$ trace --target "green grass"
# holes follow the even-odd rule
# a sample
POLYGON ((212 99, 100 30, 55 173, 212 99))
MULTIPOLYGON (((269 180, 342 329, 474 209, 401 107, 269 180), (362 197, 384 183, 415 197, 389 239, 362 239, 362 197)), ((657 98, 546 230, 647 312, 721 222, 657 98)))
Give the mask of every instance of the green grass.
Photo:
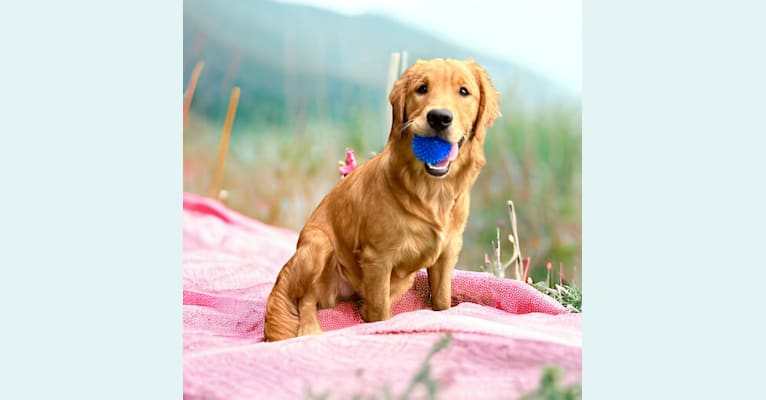
POLYGON ((578 400, 582 398, 582 391, 581 384, 577 383, 569 386, 564 386, 561 382, 564 372, 561 368, 550 366, 543 369, 539 387, 536 391, 522 396, 519 400, 578 400))
POLYGON ((582 313, 582 290, 578 287, 574 285, 568 284, 561 285, 557 284, 552 288, 546 285, 545 282, 537 282, 532 286, 541 292, 553 298, 571 312, 582 313))
MULTIPOLYGON (((438 353, 450 345, 452 338, 448 332, 444 337, 438 340, 432 347, 421 365, 412 377, 406 389, 401 394, 394 396, 389 385, 384 385, 374 394, 365 396, 361 393, 357 393, 350 399, 355 400, 367 399, 372 400, 409 400, 415 395, 418 388, 423 388, 423 394, 416 397, 431 400, 437 400, 442 383, 431 375, 431 360, 438 353)), ((536 390, 521 397, 520 400, 577 400, 582 398, 581 384, 577 383, 567 386, 563 385, 564 370, 555 366, 545 366, 542 370, 539 386, 536 390)), ((310 388, 306 395, 306 400, 334 400, 330 389, 316 395, 310 388)), ((357 375, 361 374, 361 369, 357 375)))
MULTIPOLYGON (((495 239, 495 231, 498 226, 507 234, 510 230, 507 218, 506 201, 510 199, 515 203, 521 245, 525 256, 532 259, 530 275, 535 281, 542 279, 546 274, 545 266, 547 262, 566 265, 565 274, 573 277, 574 268, 581 265, 581 143, 579 109, 567 106, 552 107, 540 110, 527 110, 511 107, 511 111, 505 113, 490 133, 486 144, 487 162, 472 193, 472 210, 465 236, 472 239, 464 247, 465 258, 460 260, 477 266, 482 263, 484 253, 492 250, 488 243, 495 239)), ((510 242, 500 241, 506 250, 511 250, 510 242)))

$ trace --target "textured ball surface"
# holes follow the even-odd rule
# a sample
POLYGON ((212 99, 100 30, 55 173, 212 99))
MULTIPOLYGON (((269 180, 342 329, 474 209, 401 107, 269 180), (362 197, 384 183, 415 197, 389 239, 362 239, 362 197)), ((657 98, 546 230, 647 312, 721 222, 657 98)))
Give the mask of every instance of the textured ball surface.
POLYGON ((426 163, 435 164, 440 162, 447 158, 453 144, 437 137, 422 137, 414 134, 412 141, 412 148, 415 155, 418 159, 426 163))

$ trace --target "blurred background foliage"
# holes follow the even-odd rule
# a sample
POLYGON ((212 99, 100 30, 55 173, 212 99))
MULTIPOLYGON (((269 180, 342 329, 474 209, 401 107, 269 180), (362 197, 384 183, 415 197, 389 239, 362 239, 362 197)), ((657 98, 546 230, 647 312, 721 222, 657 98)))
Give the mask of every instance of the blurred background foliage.
MULTIPOLYGON (((522 249, 532 260, 531 276, 537 281, 545 277, 547 262, 564 265, 566 275, 579 281, 581 266, 581 111, 579 94, 573 94, 526 68, 451 44, 382 16, 368 14, 349 16, 303 5, 246 0, 185 0, 184 5, 184 85, 188 84, 196 63, 205 62, 196 90, 184 135, 184 191, 207 194, 211 184, 219 139, 232 87, 241 87, 241 95, 228 152, 223 187, 229 194, 226 203, 235 210, 267 223, 299 230, 317 204, 339 180, 337 161, 344 159, 346 147, 355 149, 359 163, 383 149, 390 125, 386 85, 390 53, 406 50, 409 61, 440 57, 464 59, 470 56, 486 67, 501 93, 502 116, 489 131, 485 149, 488 161, 473 190, 471 211, 458 268, 478 271, 500 224, 503 238, 509 234, 506 200, 513 200, 516 205, 522 249)), ((510 254, 511 246, 506 242, 503 250, 510 254)))

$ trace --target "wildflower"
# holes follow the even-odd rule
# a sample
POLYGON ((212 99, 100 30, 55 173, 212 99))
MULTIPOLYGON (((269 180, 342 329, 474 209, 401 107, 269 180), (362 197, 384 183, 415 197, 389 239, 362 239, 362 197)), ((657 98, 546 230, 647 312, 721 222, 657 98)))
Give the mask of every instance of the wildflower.
POLYGON ((353 171, 357 166, 354 150, 352 149, 346 149, 346 157, 345 164, 343 161, 339 162, 339 168, 341 177, 344 177, 353 171))

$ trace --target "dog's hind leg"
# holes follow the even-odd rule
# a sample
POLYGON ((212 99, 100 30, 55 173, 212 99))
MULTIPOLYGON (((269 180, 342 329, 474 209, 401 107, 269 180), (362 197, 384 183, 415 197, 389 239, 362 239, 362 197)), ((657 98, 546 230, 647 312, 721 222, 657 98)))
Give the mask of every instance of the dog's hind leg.
POLYGON ((317 292, 322 290, 319 286, 319 279, 327 265, 334 259, 332 245, 325 234, 318 230, 307 229, 301 235, 296 252, 280 272, 277 280, 267 302, 264 332, 267 341, 282 340, 309 333, 322 333, 317 318, 317 292))

